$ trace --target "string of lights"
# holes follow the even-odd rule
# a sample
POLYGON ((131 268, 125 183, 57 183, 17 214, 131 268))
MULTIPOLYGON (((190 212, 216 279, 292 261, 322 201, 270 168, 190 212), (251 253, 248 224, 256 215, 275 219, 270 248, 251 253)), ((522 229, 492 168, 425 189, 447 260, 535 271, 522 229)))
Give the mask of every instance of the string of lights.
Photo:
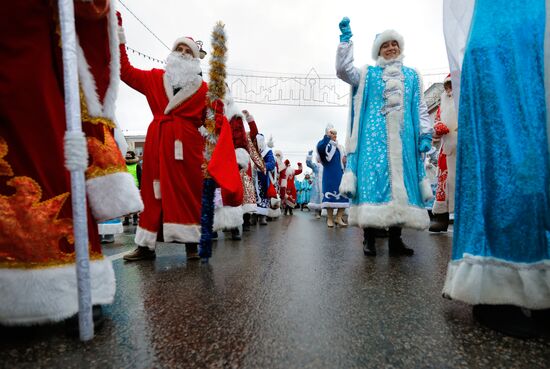
POLYGON ((155 58, 137 50, 125 45, 125 48, 133 53, 134 53, 142 57, 156 62, 162 64, 166 64, 166 62, 162 60, 155 58))
POLYGON ((167 48, 165 49, 172 50, 146 25, 141 20, 137 15, 136 15, 120 0, 119 1, 119 2, 135 19, 149 32, 165 47, 167 48))

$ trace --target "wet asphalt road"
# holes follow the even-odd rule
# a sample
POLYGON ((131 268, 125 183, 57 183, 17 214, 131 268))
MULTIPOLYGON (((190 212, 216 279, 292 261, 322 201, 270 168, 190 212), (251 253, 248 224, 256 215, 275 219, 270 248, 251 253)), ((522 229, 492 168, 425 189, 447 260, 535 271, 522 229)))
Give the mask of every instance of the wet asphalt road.
POLYGON ((112 256, 117 280, 117 292, 114 304, 104 308, 106 321, 92 342, 83 343, 66 335, 63 324, 31 329, 0 329, 0 368, 318 368, 548 368, 550 361, 550 340, 521 340, 505 337, 482 327, 472 320, 470 307, 461 303, 442 299, 441 292, 452 244, 452 233, 433 236, 426 232, 404 231, 404 241, 417 251, 412 258, 390 258, 387 254, 387 239, 377 239, 379 257, 365 258, 361 250, 362 232, 357 228, 328 229, 323 221, 314 219, 310 214, 297 211, 293 217, 288 216, 246 233, 242 241, 218 240, 210 263, 187 262, 183 245, 163 244, 157 248, 157 260, 126 263, 120 258, 121 253, 132 249, 134 227, 127 227, 127 234, 117 236, 116 244, 104 246, 105 253, 112 256))

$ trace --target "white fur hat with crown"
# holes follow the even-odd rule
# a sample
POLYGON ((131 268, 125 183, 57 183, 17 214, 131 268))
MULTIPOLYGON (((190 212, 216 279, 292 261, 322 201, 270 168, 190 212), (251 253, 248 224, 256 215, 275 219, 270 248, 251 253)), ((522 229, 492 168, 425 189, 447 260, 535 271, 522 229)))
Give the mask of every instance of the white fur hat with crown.
POLYGON ((391 29, 383 31, 382 33, 376 35, 373 45, 372 50, 372 56, 373 60, 378 60, 380 49, 383 43, 393 40, 397 41, 400 50, 402 55, 404 52, 404 40, 403 36, 396 31, 391 29))

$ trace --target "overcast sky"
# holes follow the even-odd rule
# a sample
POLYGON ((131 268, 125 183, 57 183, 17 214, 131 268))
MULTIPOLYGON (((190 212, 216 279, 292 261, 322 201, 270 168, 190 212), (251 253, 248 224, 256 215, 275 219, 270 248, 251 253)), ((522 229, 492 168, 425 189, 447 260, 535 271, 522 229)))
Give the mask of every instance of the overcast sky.
MULTIPOLYGON (((157 0, 122 0, 125 5, 166 44, 170 47, 176 38, 186 35, 204 41, 206 50, 210 51, 210 33, 217 19, 225 22, 228 39, 228 72, 264 71, 304 75, 313 67, 321 75, 334 75, 335 50, 339 42, 339 22, 344 15, 350 17, 354 43, 356 65, 374 64, 370 57, 372 42, 376 34, 391 27, 401 33, 405 38, 404 64, 418 69, 423 74, 425 85, 442 80, 448 69, 448 64, 442 30, 442 0, 333 1, 321 0, 281 0, 275 1, 247 0, 157 0)), ((246 107, 255 117, 261 133, 274 136, 275 144, 294 164, 298 161, 305 162, 305 155, 322 137, 326 123, 332 123, 339 131, 340 141, 344 141, 347 114, 347 108, 327 107, 299 107, 251 104, 246 107)), ((152 116, 144 97, 121 83, 117 111, 119 124, 125 133, 145 133, 152 116)), ((128 46, 164 61, 169 51, 144 28, 117 0, 112 0, 122 14, 128 46)), ((129 57, 134 66, 144 69, 158 68, 162 65, 130 53, 129 57)))

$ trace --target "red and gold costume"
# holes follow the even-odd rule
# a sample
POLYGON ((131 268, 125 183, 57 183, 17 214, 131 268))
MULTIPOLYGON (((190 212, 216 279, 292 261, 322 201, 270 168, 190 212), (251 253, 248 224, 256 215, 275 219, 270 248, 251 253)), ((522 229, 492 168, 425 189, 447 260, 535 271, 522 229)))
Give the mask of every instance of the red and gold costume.
MULTIPOLYGON (((62 320, 78 312, 70 180, 70 174, 64 167, 64 136, 66 129, 63 83, 62 49, 56 1, 29 0, 22 2, 9 2, 4 5, 0 25, 0 157, 0 324, 32 324, 62 320)), ((112 302, 115 291, 115 280, 111 262, 103 257, 98 237, 96 221, 109 219, 140 210, 142 206, 138 191, 125 167, 123 158, 113 137, 115 103, 119 80, 118 40, 115 14, 107 0, 92 2, 75 2, 78 65, 81 94, 82 125, 88 141, 89 164, 86 174, 91 283, 93 304, 107 304, 112 302)))

